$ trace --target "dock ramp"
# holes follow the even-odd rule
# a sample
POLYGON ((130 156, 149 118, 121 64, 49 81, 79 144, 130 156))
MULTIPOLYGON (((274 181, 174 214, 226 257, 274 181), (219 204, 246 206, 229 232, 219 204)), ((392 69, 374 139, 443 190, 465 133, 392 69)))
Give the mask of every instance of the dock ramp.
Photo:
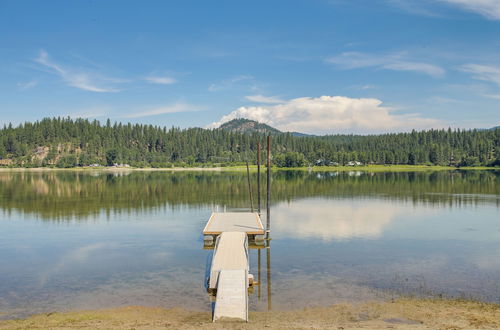
POLYGON ((208 289, 216 294, 216 299, 213 317, 213 321, 225 318, 240 319, 248 322, 248 298, 249 276, 248 239, 245 232, 222 232, 217 238, 212 261, 208 289))
POLYGON ((213 321, 224 319, 236 319, 248 321, 248 295, 247 291, 248 285, 248 272, 245 270, 220 270, 218 278, 217 293, 215 307, 213 317, 213 321))

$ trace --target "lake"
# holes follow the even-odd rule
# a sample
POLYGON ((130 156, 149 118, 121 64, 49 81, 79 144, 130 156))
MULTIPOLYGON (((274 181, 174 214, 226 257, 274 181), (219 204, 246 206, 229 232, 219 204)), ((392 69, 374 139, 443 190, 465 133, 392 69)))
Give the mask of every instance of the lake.
MULTIPOLYGON (((250 296, 251 310, 291 309, 345 302, 388 299, 402 295, 430 297, 460 297, 500 303, 500 171, 459 171, 383 173, 278 171, 272 175, 271 219, 270 249, 250 250, 251 273, 262 281, 250 296)), ((203 285, 210 250, 203 250, 202 229, 213 210, 248 210, 249 204, 246 176, 242 173, 222 172, 146 172, 52 171, 48 172, 0 172, 0 318, 22 317, 34 313, 140 305, 210 310, 210 300, 203 285)), ((257 174, 252 174, 255 195, 257 174)))

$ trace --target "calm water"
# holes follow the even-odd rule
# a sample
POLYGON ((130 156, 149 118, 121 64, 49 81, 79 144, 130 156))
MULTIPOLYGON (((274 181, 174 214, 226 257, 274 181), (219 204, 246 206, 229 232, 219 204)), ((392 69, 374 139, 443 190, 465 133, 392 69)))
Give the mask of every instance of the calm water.
MULTIPOLYGON (((272 210, 272 238, 270 250, 251 250, 251 272, 263 282, 250 297, 252 309, 284 309, 349 301, 385 299, 402 294, 472 298, 487 301, 500 302, 500 172, 473 172, 399 173, 326 173, 280 172, 273 175, 272 210)), ((244 209, 248 204, 245 175, 229 173, 154 173, 138 172, 121 174, 62 172, 44 173, 0 173, 0 318, 18 317, 33 313, 131 305, 178 306, 209 311, 210 305, 203 283, 207 258, 211 251, 203 250, 202 230, 212 210, 226 208, 244 209)))

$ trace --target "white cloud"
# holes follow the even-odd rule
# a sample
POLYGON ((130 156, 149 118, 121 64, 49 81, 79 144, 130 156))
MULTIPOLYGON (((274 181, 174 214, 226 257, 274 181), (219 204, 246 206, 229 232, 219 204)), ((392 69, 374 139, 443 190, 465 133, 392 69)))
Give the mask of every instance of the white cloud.
POLYGON ((434 77, 441 77, 445 74, 445 70, 438 66, 428 63, 408 60, 404 58, 403 54, 375 55, 367 54, 356 52, 346 52, 328 59, 326 61, 345 69, 349 69, 373 67, 383 69, 397 71, 408 71, 422 73, 434 77))
POLYGON ((282 104, 245 107, 241 107, 222 117, 219 121, 208 125, 209 129, 218 127, 223 123, 238 118, 246 118, 265 123, 284 131, 296 131, 314 134, 350 133, 369 133, 401 131, 407 131, 413 129, 421 129, 445 127, 439 120, 421 117, 417 114, 394 114, 395 110, 382 105, 382 101, 374 98, 352 98, 341 96, 322 96, 317 98, 305 97, 288 100, 282 104))
POLYGON ((105 86, 114 83, 119 83, 126 82, 123 80, 106 77, 74 69, 66 68, 50 60, 48 53, 42 49, 37 57, 34 61, 49 69, 49 72, 57 75, 63 79, 67 85, 87 91, 98 92, 117 92, 120 90, 113 87, 105 86))
MULTIPOLYGON (((246 82, 251 81, 254 79, 252 76, 246 75, 238 75, 240 76, 233 77, 222 81, 218 83, 214 83, 210 85, 208 89, 209 91, 214 92, 223 90, 233 88, 242 82, 246 82)), ((254 89, 254 86, 250 86, 250 89, 254 89)))
POLYGON ((184 112, 198 111, 202 110, 201 108, 183 103, 176 103, 176 104, 155 108, 135 113, 127 114, 122 117, 125 118, 137 118, 164 114, 184 112))
POLYGON ((472 12, 477 13, 487 18, 495 20, 500 20, 500 0, 439 0, 445 2, 452 5, 455 5, 461 8, 472 12))
POLYGON ((30 89, 37 86, 38 84, 38 82, 34 80, 27 82, 21 82, 17 83, 17 86, 20 88, 18 89, 25 90, 30 89))
POLYGON ((500 67, 476 64, 466 64, 459 67, 459 70, 472 74, 472 78, 479 80, 490 82, 500 85, 500 67))
POLYGON ((166 76, 161 77, 157 76, 151 76, 144 78, 144 79, 150 83, 157 84, 167 85, 176 83, 177 81, 173 78, 166 76))
POLYGON ((262 103, 273 104, 286 102, 284 100, 277 98, 279 97, 271 96, 271 97, 260 95, 248 95, 250 96, 245 96, 246 99, 253 102, 260 103, 262 103))
POLYGON ((500 94, 484 94, 484 96, 489 98, 498 99, 500 100, 500 94))

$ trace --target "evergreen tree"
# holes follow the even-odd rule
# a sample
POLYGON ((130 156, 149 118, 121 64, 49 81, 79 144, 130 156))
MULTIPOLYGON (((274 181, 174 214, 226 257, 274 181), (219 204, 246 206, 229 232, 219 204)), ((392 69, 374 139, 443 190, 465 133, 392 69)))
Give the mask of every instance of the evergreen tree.
MULTIPOLYGON (((43 158, 42 165, 47 166, 55 164, 84 166, 95 163, 112 165, 116 163, 127 163, 133 166, 198 166, 202 164, 214 165, 241 164, 246 160, 255 159, 257 141, 265 141, 265 136, 257 132, 247 134, 220 129, 209 130, 198 128, 181 129, 174 127, 169 128, 150 125, 112 123, 108 119, 104 126, 95 120, 60 118, 46 118, 33 123, 25 123, 15 127, 9 124, 0 129, 0 158, 10 158, 16 166, 36 166, 39 158, 32 157, 38 147, 50 148, 48 154, 43 158)), ((409 133, 387 134, 363 136, 359 135, 299 136, 286 133, 277 133, 273 135, 273 153, 277 166, 304 166, 308 164, 317 164, 326 165, 334 163, 344 165, 351 161, 359 161, 366 164, 425 164, 466 166, 481 165, 494 165, 500 163, 500 129, 484 130, 447 130, 413 131, 409 133)))

